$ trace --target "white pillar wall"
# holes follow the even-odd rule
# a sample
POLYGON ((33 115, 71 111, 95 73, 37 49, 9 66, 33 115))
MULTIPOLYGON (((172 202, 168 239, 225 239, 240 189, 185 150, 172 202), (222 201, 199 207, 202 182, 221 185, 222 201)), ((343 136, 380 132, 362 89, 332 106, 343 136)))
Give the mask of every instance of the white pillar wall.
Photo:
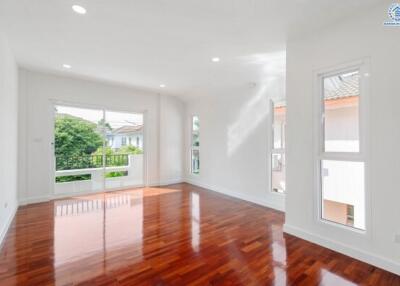
MULTIPOLYGON (((400 48, 399 29, 382 25, 387 19, 388 6, 393 2, 385 1, 370 9, 339 22, 307 37, 289 40, 287 46, 287 182, 285 231, 388 270, 400 274, 400 244, 397 239, 400 235, 400 209, 398 205, 400 198, 397 181, 400 168, 399 154, 400 134, 398 124, 400 120, 398 88, 396 84, 399 80, 398 68, 400 61, 397 52, 400 48), (366 223, 366 232, 355 231, 349 228, 321 222, 317 219, 316 184, 315 170, 316 166, 314 129, 315 119, 315 74, 322 69, 343 67, 364 59, 370 63, 369 72, 362 75, 368 77, 369 85, 366 89, 368 105, 366 123, 366 184, 365 188, 367 199, 365 203, 366 223)), ((356 206, 355 211, 356 221, 363 209, 356 206)), ((354 198, 355 203, 361 199, 354 198)))

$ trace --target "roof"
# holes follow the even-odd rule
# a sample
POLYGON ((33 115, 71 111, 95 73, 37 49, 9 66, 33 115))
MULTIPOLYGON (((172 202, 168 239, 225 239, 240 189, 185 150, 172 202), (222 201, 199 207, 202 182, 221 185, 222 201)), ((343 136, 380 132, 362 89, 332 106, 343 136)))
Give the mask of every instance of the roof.
MULTIPOLYGON (((344 74, 332 76, 324 78, 324 87, 325 109, 331 109, 356 106, 358 104, 359 88, 359 83, 360 75, 358 71, 355 71, 344 74)), ((286 111, 286 105, 283 103, 276 103, 274 109, 274 114, 284 114, 286 111)))
POLYGON ((113 130, 112 133, 114 135, 132 134, 133 133, 142 132, 143 130, 143 125, 127 125, 123 126, 113 130))
POLYGON ((359 96, 359 80, 360 76, 358 71, 345 74, 328 77, 324 78, 324 97, 326 100, 342 98, 346 97, 359 96))

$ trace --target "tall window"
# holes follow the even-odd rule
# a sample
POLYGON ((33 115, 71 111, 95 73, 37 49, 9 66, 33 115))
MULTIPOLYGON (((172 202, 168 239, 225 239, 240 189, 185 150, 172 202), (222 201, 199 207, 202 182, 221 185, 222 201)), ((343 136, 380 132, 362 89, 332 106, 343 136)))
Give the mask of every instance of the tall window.
POLYGON ((324 220, 360 229, 365 230, 365 197, 364 174, 365 162, 362 137, 361 136, 361 123, 363 118, 360 111, 364 98, 361 87, 362 79, 362 66, 337 73, 323 74, 319 77, 321 89, 320 99, 320 110, 319 114, 321 123, 319 135, 320 139, 318 162, 319 167, 321 207, 320 217, 324 220))
POLYGON ((200 149, 199 132, 199 120, 198 116, 192 116, 191 129, 191 173, 194 174, 199 174, 200 168, 200 159, 199 154, 200 152, 199 147, 200 149))
POLYGON ((271 188, 273 192, 280 193, 285 193, 285 138, 286 116, 286 104, 283 102, 275 102, 271 101, 272 128, 272 148, 270 157, 271 163, 271 188))

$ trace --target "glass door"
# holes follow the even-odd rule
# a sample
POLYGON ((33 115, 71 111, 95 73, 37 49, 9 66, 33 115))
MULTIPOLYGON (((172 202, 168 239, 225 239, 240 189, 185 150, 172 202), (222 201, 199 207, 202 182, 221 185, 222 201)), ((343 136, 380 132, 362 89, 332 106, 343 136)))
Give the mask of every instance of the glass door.
POLYGON ((105 165, 105 189, 112 189, 130 186, 141 186, 144 184, 143 179, 143 163, 144 133, 143 114, 139 114, 122 112, 118 112, 105 110, 105 129, 106 143, 105 152, 106 156, 105 165))
POLYGON ((57 105, 55 109, 54 143, 55 165, 55 194, 66 194, 93 191, 100 191, 104 188, 103 159, 103 133, 101 123, 103 116, 103 111, 99 109, 91 109, 57 105))
POLYGON ((94 109, 60 105, 55 105, 54 143, 55 165, 55 194, 69 195, 77 193, 97 192, 107 190, 129 187, 141 186, 144 184, 143 177, 143 160, 144 136, 143 114, 130 113, 110 111, 102 109, 94 109))

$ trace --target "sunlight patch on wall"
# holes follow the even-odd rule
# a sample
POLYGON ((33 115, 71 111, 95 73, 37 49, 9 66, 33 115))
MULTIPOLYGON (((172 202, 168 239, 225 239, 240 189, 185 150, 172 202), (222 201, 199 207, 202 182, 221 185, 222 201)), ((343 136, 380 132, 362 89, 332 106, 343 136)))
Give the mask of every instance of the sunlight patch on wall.
POLYGON ((241 109, 235 122, 229 126, 227 134, 228 140, 227 144, 228 156, 231 157, 250 135, 263 121, 267 116, 269 112, 268 103, 268 99, 283 99, 285 96, 285 84, 286 62, 286 51, 280 51, 272 53, 256 54, 243 57, 242 62, 249 65, 254 65, 261 66, 260 71, 260 84, 254 95, 251 98, 241 109))
MULTIPOLYGON (((242 57, 241 60, 245 64, 258 66, 260 71, 260 81, 263 82, 267 79, 271 77, 275 77, 284 78, 286 74, 286 51, 277 51, 279 52, 267 53, 262 53, 254 54, 242 57)), ((286 86, 283 84, 283 89, 286 86)))
POLYGON ((268 101, 281 83, 280 79, 277 77, 269 77, 258 89, 255 94, 241 109, 235 122, 228 127, 228 132, 227 136, 228 140, 227 144, 228 156, 231 157, 236 151, 246 140, 250 135, 266 118, 269 112, 268 101))

